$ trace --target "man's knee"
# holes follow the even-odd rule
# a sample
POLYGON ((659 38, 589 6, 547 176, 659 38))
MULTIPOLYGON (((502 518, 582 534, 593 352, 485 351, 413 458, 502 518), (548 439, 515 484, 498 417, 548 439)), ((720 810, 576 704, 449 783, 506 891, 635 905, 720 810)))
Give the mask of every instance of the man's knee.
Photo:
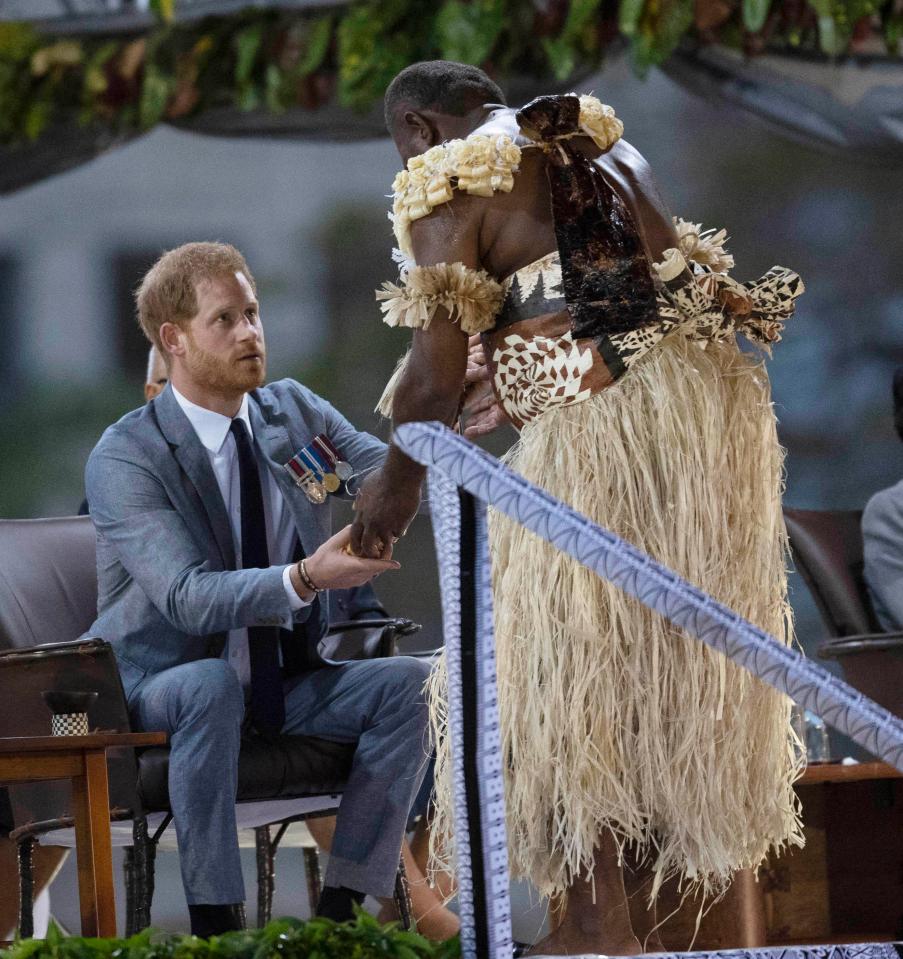
POLYGON ((239 723, 242 719, 244 707, 243 692, 239 679, 233 668, 222 659, 203 659, 186 666, 184 701, 188 708, 224 719, 233 719, 239 723))
POLYGON ((410 656, 397 656, 387 660, 394 665, 394 674, 399 685, 415 691, 421 695, 426 681, 431 671, 431 667, 428 661, 410 656))
POLYGON ((407 656, 399 656, 382 660, 382 678, 385 688, 396 702, 403 702, 410 706, 423 705, 425 711, 425 696, 424 687, 431 670, 430 664, 424 660, 407 656))

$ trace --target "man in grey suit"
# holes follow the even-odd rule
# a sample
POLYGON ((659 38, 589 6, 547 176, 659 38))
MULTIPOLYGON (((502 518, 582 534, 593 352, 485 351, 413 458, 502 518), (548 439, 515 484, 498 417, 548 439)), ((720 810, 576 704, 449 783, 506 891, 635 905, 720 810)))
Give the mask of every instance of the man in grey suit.
MULTIPOLYGON (((888 631, 903 630, 903 480, 893 486, 880 491, 869 500, 863 513, 862 528, 864 544, 864 574, 879 622, 888 631)), ((903 367, 896 369, 893 380, 894 425, 899 437, 903 440, 903 367)))
POLYGON ((380 560, 359 558, 348 549, 350 527, 331 536, 329 500, 323 489, 326 470, 366 472, 383 461, 385 444, 357 430, 331 405, 292 379, 264 385, 266 351, 253 277, 239 251, 225 244, 193 243, 165 253, 145 276, 137 295, 139 323, 166 362, 170 382, 159 396, 107 429, 89 458, 85 476, 88 500, 97 533, 98 617, 90 632, 112 642, 135 727, 168 732, 170 739, 169 788, 193 933, 206 936, 237 927, 236 904, 245 900, 234 816, 239 745, 243 722, 268 738, 283 732, 356 743, 355 759, 340 808, 319 914, 347 919, 365 895, 390 896, 407 817, 425 772, 427 714, 421 691, 428 667, 409 657, 329 665, 319 659, 316 648, 328 618, 328 589, 357 586, 398 565, 389 552, 380 560), (298 454, 313 449, 339 454, 298 486, 286 465, 298 454))

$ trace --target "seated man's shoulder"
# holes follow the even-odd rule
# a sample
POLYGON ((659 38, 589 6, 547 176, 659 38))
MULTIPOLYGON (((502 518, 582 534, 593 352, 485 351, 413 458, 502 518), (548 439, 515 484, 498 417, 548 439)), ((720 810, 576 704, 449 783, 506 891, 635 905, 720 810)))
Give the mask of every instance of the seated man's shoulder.
POLYGON ((91 457, 118 452, 139 455, 144 446, 141 439, 148 431, 152 418, 150 406, 146 405, 126 414, 108 427, 101 436, 91 453, 91 457))
POLYGON ((259 401, 263 404, 268 405, 277 412, 291 413, 298 411, 304 413, 319 412, 327 405, 327 401, 295 379, 289 378, 285 378, 272 382, 254 391, 259 401))

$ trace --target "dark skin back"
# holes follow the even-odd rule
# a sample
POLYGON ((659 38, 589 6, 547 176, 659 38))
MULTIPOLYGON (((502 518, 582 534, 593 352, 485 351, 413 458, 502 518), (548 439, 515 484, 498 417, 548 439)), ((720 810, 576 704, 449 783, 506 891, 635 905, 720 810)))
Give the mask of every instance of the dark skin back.
MULTIPOLYGON (((497 193, 489 198, 456 193, 453 199, 410 225, 415 262, 420 266, 459 262, 470 268, 484 270, 499 281, 557 249, 543 152, 525 148, 511 193, 497 193)), ((393 423, 436 420, 451 426, 457 416, 464 388, 468 354, 468 336, 440 309, 427 330, 414 330, 411 353, 394 398, 393 423)), ((366 480, 355 504, 357 515, 352 531, 352 548, 364 556, 388 558, 395 541, 403 535, 418 508, 425 469, 408 458, 392 445, 384 467, 366 480)), ((577 138, 573 144, 598 164, 606 179, 633 216, 650 262, 660 261, 665 250, 678 244, 669 214, 643 156, 622 139, 603 155, 589 138, 577 138)), ((489 119, 490 111, 480 106, 465 117, 450 117, 433 112, 399 109, 392 134, 403 161, 447 140, 466 137, 489 119)))

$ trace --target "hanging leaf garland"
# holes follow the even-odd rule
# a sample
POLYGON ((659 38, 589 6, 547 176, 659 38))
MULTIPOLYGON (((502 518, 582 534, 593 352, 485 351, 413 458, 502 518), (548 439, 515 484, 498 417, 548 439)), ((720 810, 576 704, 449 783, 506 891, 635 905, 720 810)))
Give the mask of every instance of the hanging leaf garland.
POLYGON ((903 38, 903 0, 546 0, 541 4, 510 0, 369 0, 312 11, 252 9, 235 15, 185 23, 177 22, 178 0, 150 0, 159 25, 142 37, 48 37, 21 23, 0 22, 0 144, 37 141, 53 123, 73 123, 121 134, 148 129, 160 121, 181 119, 217 106, 277 113, 295 107, 316 109, 335 97, 342 106, 365 112, 378 102, 392 77, 407 64, 424 59, 456 59, 485 67, 500 80, 516 75, 565 83, 574 74, 597 68, 618 36, 627 42, 638 74, 664 61, 680 42, 717 42, 742 49, 748 54, 784 50, 831 57, 860 52, 897 58, 903 38))

